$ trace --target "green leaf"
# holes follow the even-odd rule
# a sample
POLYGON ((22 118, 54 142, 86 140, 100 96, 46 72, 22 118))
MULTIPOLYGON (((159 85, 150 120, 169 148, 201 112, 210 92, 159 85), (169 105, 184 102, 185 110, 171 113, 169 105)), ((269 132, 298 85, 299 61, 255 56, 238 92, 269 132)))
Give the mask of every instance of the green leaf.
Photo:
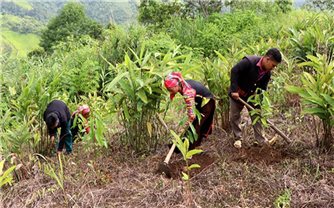
POLYGON ((124 116, 127 121, 128 119, 129 121, 130 117, 127 105, 125 104, 127 103, 124 103, 122 104, 123 108, 124 116))
POLYGON ((200 168, 200 165, 198 164, 193 164, 189 166, 188 169, 189 170, 191 170, 195 168, 200 168))
POLYGON ((304 113, 308 114, 315 115, 322 119, 326 119, 327 116, 326 115, 327 112, 324 109, 315 107, 316 108, 308 108, 303 110, 304 113))
POLYGON ((145 90, 141 89, 137 92, 138 97, 146 104, 148 103, 148 100, 146 95, 145 90))
POLYGON ((125 73, 119 74, 110 82, 110 83, 106 85, 106 89, 104 90, 109 91, 113 91, 113 89, 115 86, 121 79, 129 74, 128 72, 123 72, 125 73))
POLYGON ((3 173, 3 169, 5 160, 1 160, 3 161, 0 161, 0 177, 3 173))
POLYGON ((15 87, 9 87, 9 91, 11 96, 12 96, 16 95, 16 91, 15 87))
POLYGON ((1 167, 2 165, 1 169, 0 180, 0 187, 1 187, 6 184, 7 184, 7 183, 11 185, 12 181, 12 175, 10 175, 12 172, 16 167, 16 165, 12 166, 9 168, 2 174, 3 164, 4 160, 3 160, 0 165, 1 167))
POLYGON ((195 149, 188 151, 186 155, 186 158, 189 159, 194 155, 198 154, 203 152, 203 150, 198 149, 195 149))
POLYGON ((151 122, 147 122, 147 129, 150 137, 152 137, 152 131, 153 127, 152 129, 152 123, 151 122))
POLYGON ((292 93, 297 94, 298 94, 304 91, 302 88, 294 86, 289 85, 285 87, 286 90, 292 93))
POLYGON ((260 118, 258 115, 257 117, 255 117, 254 121, 253 119, 252 125, 255 125, 258 121, 260 118))
POLYGON ((182 173, 182 178, 184 181, 188 181, 189 179, 189 175, 183 172, 182 173))

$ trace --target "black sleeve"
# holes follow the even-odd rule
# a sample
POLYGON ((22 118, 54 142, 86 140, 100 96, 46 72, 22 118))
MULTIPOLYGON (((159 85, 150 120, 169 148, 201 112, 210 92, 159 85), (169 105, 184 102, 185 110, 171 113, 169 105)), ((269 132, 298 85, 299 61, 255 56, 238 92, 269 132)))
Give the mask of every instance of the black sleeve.
MULTIPOLYGON (((50 129, 48 126, 47 129, 49 136, 54 136, 57 130, 56 131, 56 127, 55 129, 50 129)), ((43 118, 46 123, 47 112, 46 110, 43 115, 43 118)))
POLYGON ((231 92, 237 92, 238 86, 239 86, 238 81, 241 74, 245 72, 244 71, 250 68, 250 63, 247 58, 244 58, 237 64, 232 68, 231 73, 231 92))
POLYGON ((258 86, 260 88, 263 90, 267 90, 267 87, 270 80, 271 74, 272 73, 269 73, 265 75, 264 76, 260 82, 258 86))
POLYGON ((55 136, 57 129, 57 128, 52 129, 48 128, 48 132, 49 136, 55 136))

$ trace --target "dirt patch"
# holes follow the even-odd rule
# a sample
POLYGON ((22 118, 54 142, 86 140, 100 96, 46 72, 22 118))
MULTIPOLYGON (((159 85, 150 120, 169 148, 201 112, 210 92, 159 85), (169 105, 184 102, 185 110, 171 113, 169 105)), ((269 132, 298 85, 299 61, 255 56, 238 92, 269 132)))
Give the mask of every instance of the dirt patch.
POLYGON ((243 148, 239 150, 232 151, 228 156, 230 161, 241 162, 262 163, 264 163, 268 165, 271 164, 280 162, 286 158, 287 156, 288 155, 280 150, 269 147, 249 147, 247 148, 243 148))
MULTIPOLYGON (((193 177, 200 173, 204 170, 206 169, 218 159, 216 158, 215 158, 207 153, 203 153, 199 155, 194 155, 190 161, 189 159, 189 165, 193 164, 197 164, 200 165, 200 168, 196 168, 191 170, 190 175, 190 177, 193 177)), ((173 179, 177 179, 181 178, 183 172, 187 171, 185 170, 186 164, 184 160, 176 160, 178 161, 174 161, 169 164, 169 168, 170 168, 172 176, 173 179)))

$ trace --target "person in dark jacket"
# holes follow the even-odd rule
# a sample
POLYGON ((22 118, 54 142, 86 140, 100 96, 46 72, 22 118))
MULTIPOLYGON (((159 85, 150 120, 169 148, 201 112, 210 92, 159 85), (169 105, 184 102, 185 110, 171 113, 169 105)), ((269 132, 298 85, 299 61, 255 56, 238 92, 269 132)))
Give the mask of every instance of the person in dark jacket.
POLYGON ((57 138, 57 129, 61 127, 61 131, 57 147, 57 152, 58 154, 62 153, 64 147, 65 145, 66 153, 69 154, 72 152, 72 143, 73 145, 71 130, 71 115, 69 109, 64 102, 63 102, 59 100, 53 100, 53 101, 49 103, 44 113, 44 120, 46 123, 48 131, 48 133, 51 139, 52 143, 54 143, 55 139, 56 136, 57 138))
MULTIPOLYGON (((241 61, 234 66, 231 71, 231 83, 229 91, 230 101, 230 124, 234 135, 236 139, 234 144, 237 148, 241 147, 242 136, 242 132, 239 125, 241 120, 240 113, 244 107, 242 103, 238 101, 240 97, 246 102, 250 96, 256 93, 258 87, 259 88, 266 91, 267 86, 271 76, 271 71, 281 62, 282 58, 280 51, 276 48, 270 48, 264 56, 248 56, 244 57, 241 61)), ((255 138, 260 145, 268 140, 263 136, 262 131, 262 125, 258 122, 253 126, 255 138)), ((252 120, 254 119, 252 116, 252 120)))
POLYGON ((170 93, 170 99, 172 100, 176 94, 176 93, 180 93, 183 97, 185 101, 188 116, 188 120, 185 129, 188 129, 187 134, 191 134, 189 125, 192 124, 196 130, 197 136, 198 136, 197 140, 190 144, 189 150, 193 149, 201 144, 202 140, 208 137, 212 132, 214 115, 215 107, 215 102, 213 94, 204 86, 200 83, 196 81, 192 80, 184 80, 180 72, 172 72, 165 78, 164 84, 167 89, 170 93), (194 107, 201 114, 201 118, 198 118, 198 116, 195 116, 194 107))

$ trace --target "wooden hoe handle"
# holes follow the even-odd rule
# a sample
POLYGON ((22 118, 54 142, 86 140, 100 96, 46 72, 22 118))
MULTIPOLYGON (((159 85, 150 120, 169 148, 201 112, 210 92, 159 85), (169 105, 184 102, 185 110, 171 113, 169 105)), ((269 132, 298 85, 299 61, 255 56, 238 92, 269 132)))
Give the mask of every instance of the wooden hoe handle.
MULTIPOLYGON (((270 121, 267 119, 266 121, 269 123, 270 127, 276 131, 287 143, 291 143, 291 140, 279 129, 270 121)), ((242 99, 240 98, 237 100, 239 101, 245 105, 248 109, 253 110, 255 109, 249 104, 242 99)))

